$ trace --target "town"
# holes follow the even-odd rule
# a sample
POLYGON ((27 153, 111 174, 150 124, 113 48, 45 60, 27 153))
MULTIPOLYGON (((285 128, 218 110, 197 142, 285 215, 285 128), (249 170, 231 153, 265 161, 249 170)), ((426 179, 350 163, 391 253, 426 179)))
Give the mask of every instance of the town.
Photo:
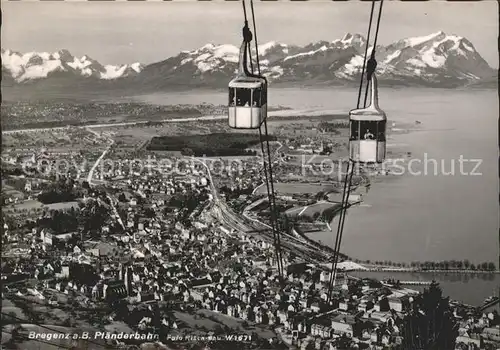
MULTIPOLYGON (((327 163, 338 169, 325 171, 325 159, 334 154, 341 158, 346 125, 341 121, 329 124, 319 119, 306 118, 293 123, 273 122, 272 160, 278 184, 276 194, 286 275, 280 279, 269 223, 270 214, 262 172, 262 159, 258 144, 244 144, 244 154, 204 156, 213 141, 207 136, 207 146, 196 144, 187 136, 217 134, 218 139, 226 138, 224 123, 192 121, 90 128, 84 126, 16 132, 4 135, 2 159, 2 305, 2 328, 5 347, 30 341, 29 332, 60 334, 96 334, 100 336, 67 338, 53 336, 47 343, 69 347, 97 349, 155 342, 171 349, 186 349, 203 344, 215 349, 276 349, 289 348, 312 349, 416 349, 433 342, 440 349, 496 349, 500 344, 500 317, 495 309, 498 297, 483 305, 471 306, 446 298, 437 282, 429 282, 422 293, 401 281, 358 277, 350 271, 367 269, 370 265, 342 254, 336 275, 331 275, 332 249, 311 239, 306 233, 328 229, 341 204, 342 163, 327 163), (150 142, 159 135, 175 140, 167 145, 178 149, 161 150, 166 141, 150 142), (303 168, 303 154, 316 157, 314 162, 307 162, 307 177, 303 168), (144 337, 123 336, 138 333, 144 337), (334 278, 334 288, 328 288, 334 278)), ((349 205, 359 205, 370 179, 364 173, 356 177, 349 205)), ((494 263, 483 263, 478 269, 495 271, 494 263)), ((233 153, 240 146, 227 146, 233 153)), ((225 152, 223 141, 218 151, 225 152)))

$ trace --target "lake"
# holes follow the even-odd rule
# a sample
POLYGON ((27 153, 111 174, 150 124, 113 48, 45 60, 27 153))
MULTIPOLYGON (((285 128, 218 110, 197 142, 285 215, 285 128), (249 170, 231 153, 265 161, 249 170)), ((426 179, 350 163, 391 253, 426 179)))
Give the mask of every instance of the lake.
MULTIPOLYGON (((355 276, 373 278, 380 280, 390 278, 402 281, 427 281, 436 280, 440 285, 445 296, 449 296, 453 299, 470 305, 477 306, 481 305, 485 298, 494 294, 498 296, 498 290, 500 278, 498 274, 485 274, 481 273, 471 274, 443 273, 419 273, 397 272, 350 272, 349 274, 355 276)), ((422 291, 429 286, 417 286, 411 285, 402 287, 422 291)))
MULTIPOLYGON (((379 94, 381 107, 386 111, 389 120, 398 123, 413 123, 419 119, 422 130, 407 134, 389 135, 388 148, 395 145, 411 150, 413 158, 422 160, 421 164, 414 163, 412 170, 422 174, 400 176, 375 183, 364 197, 365 205, 351 209, 347 215, 342 244, 342 251, 349 255, 363 260, 422 261, 459 260, 468 259, 475 264, 487 261, 499 262, 498 151, 498 98, 496 90, 458 90, 399 88, 381 88, 379 94), (455 169, 455 175, 444 175, 451 172, 452 162, 455 169), (462 160, 463 168, 460 172, 460 157, 469 161, 462 160), (481 160, 479 167, 474 170, 477 160, 481 160), (437 166, 430 159, 436 159, 437 166)), ((271 89, 269 99, 272 105, 280 105, 297 109, 326 110, 346 113, 355 106, 358 92, 354 89, 339 88, 323 89, 271 89)), ((159 94, 136 97, 138 101, 157 104, 198 104, 204 102, 216 104, 225 104, 228 96, 223 92, 197 92, 176 94, 159 94)), ((334 232, 312 233, 311 238, 333 245, 334 232)), ((500 283, 499 274, 492 281, 484 280, 486 284, 483 298, 493 293, 500 283)))

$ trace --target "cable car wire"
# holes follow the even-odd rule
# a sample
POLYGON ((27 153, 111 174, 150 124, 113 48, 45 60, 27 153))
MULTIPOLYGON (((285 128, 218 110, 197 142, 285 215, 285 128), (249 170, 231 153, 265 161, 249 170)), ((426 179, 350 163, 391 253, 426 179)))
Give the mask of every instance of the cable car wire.
MULTIPOLYGON (((346 214, 349 206, 349 197, 352 185, 352 179, 354 172, 354 163, 352 159, 349 159, 347 167, 340 210, 339 220, 335 242, 334 253, 330 275, 328 292, 327 297, 327 301, 331 301, 333 289, 336 279, 339 255, 342 240, 346 214)), ((358 94, 357 104, 357 108, 359 108, 363 85, 363 81, 366 67, 366 72, 367 82, 365 92, 364 107, 366 108, 369 85, 370 80, 376 69, 377 63, 375 57, 375 49, 378 37, 383 3, 383 0, 380 0, 380 3, 373 47, 370 58, 367 60, 368 51, 370 39, 371 29, 373 22, 373 16, 376 0, 373 0, 370 15, 366 46, 365 51, 365 55, 358 94)))
MULTIPOLYGON (((328 297, 331 299, 331 294, 336 278, 337 269, 341 243, 342 242, 343 232, 347 210, 349 206, 349 197, 352 185, 352 179, 354 172, 354 163, 349 159, 346 175, 342 200, 342 204, 340 210, 340 215, 336 239, 336 244, 334 250, 334 260, 332 264, 328 297), (349 170, 351 163, 353 163, 350 172, 349 170)), ((367 94, 369 86, 369 81, 376 68, 376 63, 374 49, 372 49, 372 54, 368 62, 365 55, 364 65, 367 68, 366 73, 368 82, 366 86, 365 97, 367 94)), ((381 5, 380 6, 374 43, 376 43, 379 29, 383 0, 381 0, 381 5)), ((373 0, 372 5, 372 12, 370 16, 371 22, 370 20, 368 32, 372 31, 371 30, 373 15, 372 17, 374 5, 376 0, 373 0)), ((367 39, 366 54, 368 49, 370 39, 368 35, 367 39)), ((360 101, 360 93, 358 96, 358 104, 360 101)), ((362 78, 359 85, 362 86, 362 78)), ((363 106, 366 107, 366 99, 363 106)))
MULTIPOLYGON (((269 141, 269 137, 266 118, 263 123, 265 127, 263 134, 262 129, 262 124, 259 128, 259 133, 263 162, 266 187, 268 195, 268 199, 271 219, 271 228, 273 236, 273 241, 276 254, 280 282, 283 288, 283 266, 280 235, 277 222, 276 209, 276 205, 274 193, 274 182, 272 168, 272 162, 269 141), (264 143, 266 143, 267 153, 267 161, 264 143)), ((257 75, 254 74, 250 44, 253 35, 248 27, 248 21, 245 0, 242 0, 242 4, 244 12, 244 16, 245 24, 243 29, 243 33, 245 44, 244 66, 247 67, 247 54, 250 59, 250 67, 251 71, 249 76, 258 77, 265 79, 267 88, 267 78, 261 76, 260 63, 258 53, 258 42, 256 32, 255 14, 253 4, 253 0, 250 1, 252 20, 255 38, 257 75)))
MULTIPOLYGON (((351 159, 349 161, 344 186, 344 190, 342 199, 342 203, 336 240, 337 244, 334 250, 335 254, 332 269, 331 277, 330 293, 335 282, 336 276, 341 243, 342 242, 343 232, 347 210, 349 203, 349 197, 352 185, 352 179, 354 172, 354 164, 351 159), (352 166, 349 173, 349 166, 352 162, 352 166), (346 189, 345 183, 348 184, 346 189)), ((375 46, 372 50, 372 54, 368 62, 365 55, 366 73, 368 82, 366 86, 365 95, 366 97, 369 87, 369 82, 376 68, 376 63, 374 51, 375 46)), ((379 29, 383 0, 381 0, 381 5, 380 6, 374 43, 376 43, 379 29)), ((369 33, 371 29, 372 21, 370 21, 369 28, 369 33)), ((369 46, 369 36, 367 39, 367 49, 369 46)), ((376 0, 373 0, 372 5, 372 10, 373 8, 376 0)), ((364 106, 366 109, 366 99, 364 102, 364 106)), ((358 94, 358 102, 360 96, 358 94)))
MULTIPOLYGON (((268 175, 267 162, 265 156, 265 151, 263 139, 262 129, 263 128, 259 127, 259 133, 261 148, 263 159, 263 163, 266 188, 267 189, 269 206, 271 215, 274 210, 273 206, 273 202, 270 194, 274 192, 271 187, 268 175)), ((276 229, 274 221, 272 216, 271 219, 271 226, 273 234, 273 238, 274 246, 276 251, 276 255, 278 267, 278 272, 281 279, 282 277, 281 254, 279 247, 278 241, 278 237, 276 233, 276 229)))
POLYGON ((260 64, 259 54, 258 47, 258 43, 256 27, 255 16, 254 11, 253 0, 250 0, 251 11, 252 15, 253 29, 253 33, 255 38, 255 42, 256 58, 257 72, 259 76, 261 75, 260 64))
MULTIPOLYGON (((372 75, 375 71, 377 66, 377 62, 375 58, 376 47, 377 43, 378 35, 380 24, 383 5, 383 0, 381 0, 379 9, 377 22, 375 36, 373 44, 373 47, 370 58, 367 63, 367 84, 365 92, 364 101, 364 107, 366 107, 367 103, 368 91, 368 87, 370 83, 372 75)), ((372 8, 372 15, 373 13, 373 6, 372 8)), ((359 107, 359 101, 358 103, 358 109, 359 107)), ((364 56, 366 57, 367 52, 364 56)))
POLYGON ((371 25, 373 20, 373 16, 375 7, 375 0, 373 0, 372 3, 370 14, 369 24, 366 42, 366 44, 363 63, 360 80, 357 103, 357 108, 360 108, 360 104, 361 100, 363 84, 365 73, 366 66, 367 62, 366 59, 368 55, 369 42, 371 31, 371 25))
POLYGON ((271 219, 274 223, 276 235, 277 243, 276 248, 279 254, 278 263, 281 277, 283 278, 284 271, 283 270, 283 261, 281 247, 281 239, 279 229, 277 222, 277 215, 275 195, 272 166, 271 153, 269 143, 267 121, 264 121, 266 140, 268 159, 269 169, 269 173, 271 196, 272 204, 271 215, 271 219))
POLYGON ((252 40, 251 35, 249 37, 247 34, 250 31, 248 30, 247 29, 247 33, 245 33, 245 28, 249 29, 248 28, 248 24, 246 7, 245 2, 246 1, 242 0, 242 5, 244 13, 244 25, 243 34, 245 41, 246 45, 245 50, 245 55, 249 54, 248 55, 250 58, 250 65, 252 75, 253 73, 253 62, 251 58, 251 52, 249 43, 252 40), (247 41, 248 36, 250 39, 247 41))
MULTIPOLYGON (((276 248, 279 254, 278 263, 281 277, 283 277, 284 270, 281 246, 280 228, 278 227, 276 206, 274 184, 271 154, 269 142, 269 138, 267 122, 267 117, 264 122, 267 150, 269 170, 269 174, 270 190, 272 202, 271 217, 271 221, 274 222, 275 229, 277 242, 276 248)), ((258 43, 256 27, 254 7, 253 4, 253 0, 250 0, 251 11, 252 15, 253 28, 253 32, 255 39, 256 60, 257 70, 259 77, 261 74, 260 63, 258 47, 258 43)))

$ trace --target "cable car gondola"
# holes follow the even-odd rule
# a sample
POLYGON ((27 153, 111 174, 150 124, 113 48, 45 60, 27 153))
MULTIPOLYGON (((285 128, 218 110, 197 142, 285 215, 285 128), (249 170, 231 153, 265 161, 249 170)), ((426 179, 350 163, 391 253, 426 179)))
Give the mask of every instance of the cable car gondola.
POLYGON ((258 129, 267 117, 267 81, 264 77, 248 72, 247 63, 247 50, 250 51, 248 43, 244 40, 240 48, 239 63, 239 69, 238 74, 229 84, 229 94, 228 117, 229 127, 236 129, 258 129))
POLYGON ((362 163, 383 163, 386 153, 386 123, 387 119, 384 111, 378 106, 378 91, 377 80, 374 73, 371 78, 371 101, 369 106, 365 108, 352 110, 349 112, 350 124, 349 154, 352 161, 362 163))

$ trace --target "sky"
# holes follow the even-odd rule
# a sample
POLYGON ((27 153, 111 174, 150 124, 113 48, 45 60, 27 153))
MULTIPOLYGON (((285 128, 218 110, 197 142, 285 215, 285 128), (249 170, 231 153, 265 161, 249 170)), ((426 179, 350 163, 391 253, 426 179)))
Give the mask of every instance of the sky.
MULTIPOLYGON (((11 2, 2 0, 3 19, 1 36, 3 48, 23 52, 37 51, 54 52, 60 49, 67 49, 76 56, 88 55, 104 64, 117 64, 139 62, 146 64, 156 62, 177 54, 183 50, 193 50, 208 43, 240 45, 243 14, 241 2, 198 2, 181 0, 169 2, 11 2)), ((379 39, 379 44, 388 44, 407 37, 422 36, 440 31, 465 37, 472 42, 478 51, 492 67, 498 68, 498 5, 496 1, 467 2, 447 2, 441 1, 415 2, 385 1, 379 39)), ((341 38, 348 32, 366 35, 371 4, 367 2, 350 1, 346 2, 319 1, 297 2, 264 2, 256 1, 255 6, 258 39, 261 44, 270 41, 301 45, 321 40, 330 41, 341 38)))

